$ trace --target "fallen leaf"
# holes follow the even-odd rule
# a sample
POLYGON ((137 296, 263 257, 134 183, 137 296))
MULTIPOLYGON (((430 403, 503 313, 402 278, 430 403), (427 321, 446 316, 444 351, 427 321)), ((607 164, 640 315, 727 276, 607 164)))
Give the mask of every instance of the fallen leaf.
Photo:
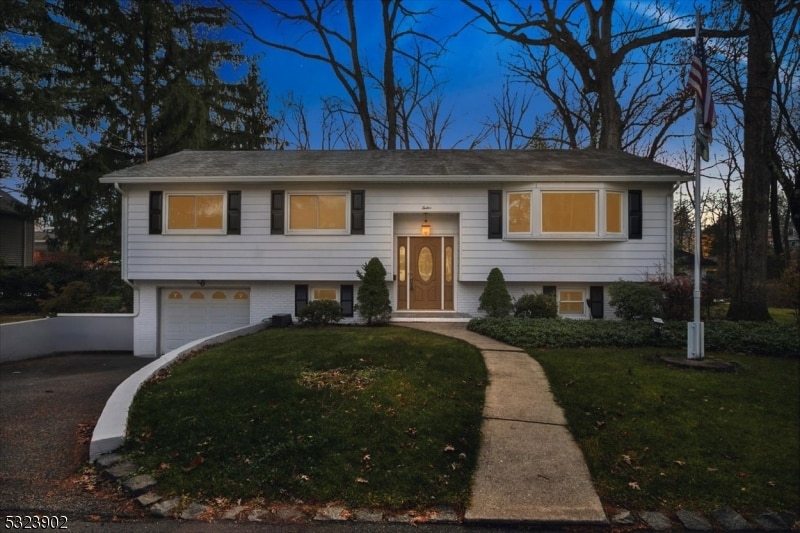
POLYGON ((204 457, 203 457, 199 455, 192 460, 188 466, 184 468, 184 472, 189 472, 193 470, 204 463, 205 461, 204 457))
POLYGON ((363 484, 367 484, 369 483, 368 480, 361 477, 357 477, 355 481, 358 483, 363 484))
POLYGON ((633 464, 632 463, 631 457, 629 455, 625 454, 623 454, 622 457, 623 461, 629 465, 633 464))
POLYGON ((707 467, 707 471, 710 472, 714 472, 718 471, 718 468, 712 467, 707 467))
POLYGON ((777 484, 773 481, 769 481, 767 482, 768 486, 773 487, 777 486, 775 485, 777 484))
POLYGON ((686 465, 685 461, 678 460, 676 460, 672 462, 680 467, 684 467, 686 465))
POLYGON ((452 445, 449 444, 444 447, 443 451, 447 452, 451 452, 456 450, 455 449, 452 445))
POLYGON ((158 468, 161 470, 167 470, 170 468, 170 464, 165 462, 161 462, 158 468))
POLYGON ((641 490, 639 485, 638 482, 629 482, 628 484, 631 489, 636 490, 641 490))

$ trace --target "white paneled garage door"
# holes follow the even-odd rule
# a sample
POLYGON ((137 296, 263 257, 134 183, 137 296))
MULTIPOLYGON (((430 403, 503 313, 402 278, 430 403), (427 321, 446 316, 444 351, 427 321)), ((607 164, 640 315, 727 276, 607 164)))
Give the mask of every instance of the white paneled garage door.
POLYGON ((165 353, 194 340, 249 324, 250 314, 250 297, 248 289, 177 289, 162 289, 161 318, 161 352, 165 353))

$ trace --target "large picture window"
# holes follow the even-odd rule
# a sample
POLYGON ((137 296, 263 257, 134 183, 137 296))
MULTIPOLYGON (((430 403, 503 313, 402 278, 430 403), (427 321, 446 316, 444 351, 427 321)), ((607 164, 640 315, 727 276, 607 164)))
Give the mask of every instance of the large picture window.
POLYGON ((178 194, 172 193, 167 195, 166 226, 168 232, 186 232, 219 233, 224 232, 224 211, 225 193, 199 194, 178 194))
POLYGON ((311 194, 299 193, 289 193, 289 203, 288 228, 290 232, 319 232, 344 233, 348 231, 348 195, 344 193, 311 194))
POLYGON ((505 191, 504 213, 499 214, 505 219, 503 238, 516 239, 597 239, 620 240, 625 238, 626 227, 624 213, 628 208, 624 192, 608 188, 601 184, 592 187, 571 189, 567 187, 557 189, 548 187, 535 187, 529 190, 505 191))
POLYGON ((541 213, 542 233, 597 233, 597 193, 580 191, 573 192, 555 191, 543 191, 541 195, 542 209, 541 213))

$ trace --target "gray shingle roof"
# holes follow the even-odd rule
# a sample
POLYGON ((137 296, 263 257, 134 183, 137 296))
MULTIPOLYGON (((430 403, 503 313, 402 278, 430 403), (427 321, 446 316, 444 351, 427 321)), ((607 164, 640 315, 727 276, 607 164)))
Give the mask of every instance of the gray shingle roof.
POLYGON ((275 181, 288 178, 294 181, 476 181, 495 179, 510 181, 548 179, 567 181, 603 179, 607 180, 684 181, 691 179, 690 174, 671 167, 619 151, 579 150, 515 150, 365 151, 185 151, 111 173, 100 179, 107 183, 125 183, 227 181, 275 181))

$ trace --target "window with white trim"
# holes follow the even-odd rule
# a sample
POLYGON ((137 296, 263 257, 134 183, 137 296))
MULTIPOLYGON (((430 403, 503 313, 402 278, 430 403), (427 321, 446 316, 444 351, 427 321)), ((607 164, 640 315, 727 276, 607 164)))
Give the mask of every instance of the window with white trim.
POLYGON ((505 192, 505 238, 514 239, 601 239, 618 240, 626 238, 624 212, 627 206, 624 191, 601 185, 585 187, 538 187, 527 190, 510 190, 505 192))
POLYGON ((558 315, 567 317, 572 316, 576 317, 578 316, 583 317, 586 315, 585 306, 585 291, 581 289, 558 289, 558 315))
POLYGON ((288 204, 287 223, 288 233, 329 234, 349 234, 350 217, 349 196, 347 192, 312 193, 302 192, 289 192, 288 197, 288 204))
POLYGON ((167 233, 188 233, 221 234, 226 233, 225 216, 226 193, 184 193, 166 193, 164 214, 165 220, 164 226, 167 233))

